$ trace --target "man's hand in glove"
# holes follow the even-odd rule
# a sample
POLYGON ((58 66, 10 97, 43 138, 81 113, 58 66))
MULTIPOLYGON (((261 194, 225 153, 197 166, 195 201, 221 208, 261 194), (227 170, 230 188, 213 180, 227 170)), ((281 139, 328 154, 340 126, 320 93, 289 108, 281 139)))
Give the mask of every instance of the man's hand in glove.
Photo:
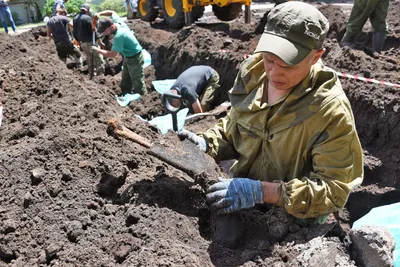
POLYGON ((256 204, 260 204, 264 203, 263 198, 263 194, 262 190, 261 181, 257 180, 252 180, 247 178, 243 178, 225 179, 219 178, 219 181, 208 188, 207 192, 206 199, 211 209, 215 210, 219 214, 226 214, 238 211, 242 209, 251 208, 256 204))
POLYGON ((207 152, 208 148, 208 147, 207 143, 205 139, 199 136, 198 136, 194 133, 184 129, 182 129, 179 133, 178 131, 178 135, 180 138, 187 139, 198 146, 200 150, 204 151, 202 152, 207 152))
POLYGON ((100 50, 100 48, 96 46, 92 46, 92 48, 91 46, 92 50, 96 51, 100 50))

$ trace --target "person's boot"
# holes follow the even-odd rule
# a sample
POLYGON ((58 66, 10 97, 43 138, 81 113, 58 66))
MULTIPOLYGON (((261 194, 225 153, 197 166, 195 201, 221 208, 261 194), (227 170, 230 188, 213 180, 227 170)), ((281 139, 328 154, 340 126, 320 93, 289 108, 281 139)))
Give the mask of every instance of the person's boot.
POLYGON ((356 34, 346 31, 345 34, 342 39, 340 43, 341 46, 351 46, 354 42, 356 35, 356 34))
POLYGON ((211 226, 213 230, 213 241, 226 247, 232 249, 236 248, 240 245, 240 240, 243 234, 243 227, 241 219, 240 214, 219 215, 212 213, 211 216, 211 226))
POLYGON ((373 35, 372 44, 374 52, 381 53, 382 50, 385 43, 386 37, 386 33, 384 32, 374 32, 373 35))

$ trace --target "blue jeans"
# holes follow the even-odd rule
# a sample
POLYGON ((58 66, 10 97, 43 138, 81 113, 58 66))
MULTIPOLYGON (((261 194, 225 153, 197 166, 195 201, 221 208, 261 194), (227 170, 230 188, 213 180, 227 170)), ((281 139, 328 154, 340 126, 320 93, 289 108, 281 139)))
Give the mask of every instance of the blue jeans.
POLYGON ((6 33, 8 33, 8 29, 7 25, 6 18, 8 18, 11 24, 11 26, 14 32, 16 31, 16 27, 14 21, 12 17, 11 11, 8 5, 4 7, 0 7, 0 18, 1 20, 6 33))

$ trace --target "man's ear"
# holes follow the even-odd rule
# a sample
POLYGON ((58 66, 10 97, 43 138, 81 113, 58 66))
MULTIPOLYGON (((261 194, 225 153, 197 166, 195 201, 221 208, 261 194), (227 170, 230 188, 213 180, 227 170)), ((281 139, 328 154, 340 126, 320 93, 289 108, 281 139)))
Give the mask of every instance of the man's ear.
POLYGON ((316 50, 313 57, 312 64, 313 65, 321 58, 324 53, 325 53, 326 49, 322 49, 320 50, 316 50))

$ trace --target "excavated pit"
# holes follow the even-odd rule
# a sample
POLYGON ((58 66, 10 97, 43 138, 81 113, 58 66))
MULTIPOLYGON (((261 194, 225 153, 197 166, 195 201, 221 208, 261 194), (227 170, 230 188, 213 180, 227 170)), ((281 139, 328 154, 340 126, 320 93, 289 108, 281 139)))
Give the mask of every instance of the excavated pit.
MULTIPOLYGON (((354 266, 344 232, 333 221, 325 226, 305 225, 288 216, 278 209, 252 210, 243 214, 248 225, 242 247, 232 251, 210 241, 210 223, 203 192, 187 174, 147 154, 146 148, 125 139, 116 139, 106 134, 107 120, 119 117, 128 128, 146 138, 160 142, 178 142, 173 136, 161 136, 155 128, 135 118, 134 113, 147 119, 164 114, 158 93, 152 91, 126 108, 121 108, 115 100, 120 78, 120 60, 109 61, 109 75, 88 79, 87 72, 77 71, 71 62, 65 67, 57 58, 54 45, 45 40, 45 27, 39 27, 17 36, 0 35, 0 43, 3 48, 0 52, 0 100, 4 107, 4 119, 0 131, 0 184, 1 192, 0 265, 25 266, 83 266, 288 266, 300 262, 299 253, 311 245, 308 241, 317 236, 325 236, 319 246, 335 244, 336 266, 354 266)), ((236 76, 238 64, 253 51, 260 36, 256 30, 262 28, 262 18, 265 12, 253 12, 253 23, 246 25, 242 16, 234 22, 192 25, 179 31, 170 31, 160 23, 152 25, 134 19, 130 24, 140 42, 152 56, 153 65, 145 70, 147 88, 151 89, 151 81, 176 77, 191 65, 208 64, 219 72, 221 88, 215 105, 224 102, 236 76)), ((343 87, 352 105, 365 157, 365 177, 363 185, 352 193, 340 220, 342 226, 353 222, 374 207, 399 201, 399 102, 400 96, 398 88, 341 78, 343 87)), ((338 42, 344 34, 348 13, 338 6, 315 4, 331 21, 324 62, 337 71, 392 82, 400 82, 399 66, 400 28, 398 20, 400 2, 392 1, 388 21, 390 32, 382 56, 372 55, 369 49, 371 37, 370 26, 366 25, 355 49, 340 48, 338 42)), ((213 126, 217 121, 213 116, 190 120, 187 129, 201 131, 213 126)))

